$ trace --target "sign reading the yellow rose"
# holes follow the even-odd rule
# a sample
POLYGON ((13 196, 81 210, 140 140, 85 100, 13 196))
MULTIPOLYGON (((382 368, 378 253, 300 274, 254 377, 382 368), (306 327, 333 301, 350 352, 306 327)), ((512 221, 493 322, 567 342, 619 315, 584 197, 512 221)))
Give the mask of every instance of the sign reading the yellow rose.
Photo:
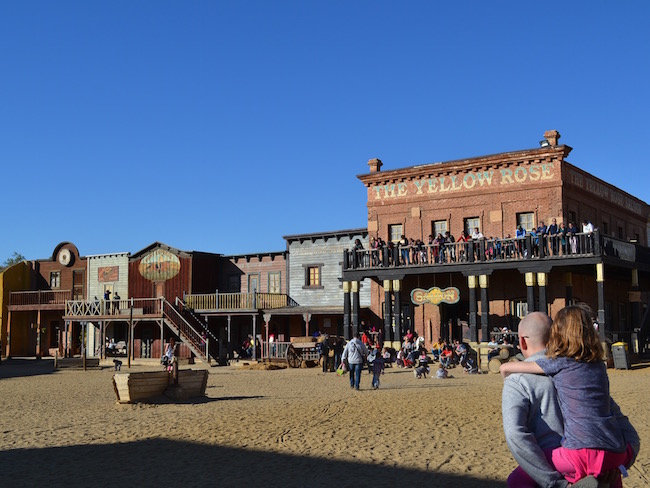
POLYGON ((436 287, 432 287, 427 290, 419 288, 413 289, 411 293, 411 302, 417 305, 421 305, 428 302, 438 306, 440 303, 455 304, 460 300, 460 293, 457 287, 450 287, 443 289, 436 287))

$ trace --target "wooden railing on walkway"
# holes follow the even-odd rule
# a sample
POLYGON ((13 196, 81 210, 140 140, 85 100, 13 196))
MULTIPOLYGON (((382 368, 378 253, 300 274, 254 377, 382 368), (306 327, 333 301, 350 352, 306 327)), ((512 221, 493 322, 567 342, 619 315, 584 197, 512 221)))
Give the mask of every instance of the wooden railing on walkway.
POLYGON ((299 305, 286 294, 268 293, 222 293, 218 292, 210 294, 185 294, 184 299, 185 305, 194 310, 253 310, 274 309, 288 307, 294 307, 299 305))
POLYGON ((19 291, 10 293, 9 302, 9 306, 32 306, 57 304, 64 305, 66 301, 71 299, 72 294, 71 290, 41 290, 37 291, 19 291))

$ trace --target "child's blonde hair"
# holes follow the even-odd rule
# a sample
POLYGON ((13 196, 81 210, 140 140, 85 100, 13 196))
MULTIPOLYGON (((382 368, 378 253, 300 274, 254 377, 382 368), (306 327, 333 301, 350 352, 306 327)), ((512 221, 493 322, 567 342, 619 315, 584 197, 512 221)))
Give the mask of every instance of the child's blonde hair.
POLYGON ((567 357, 584 362, 595 362, 603 360, 603 351, 599 336, 593 326, 590 310, 583 306, 572 305, 564 308, 557 313, 553 322, 547 347, 547 356, 551 358, 562 357, 567 357))

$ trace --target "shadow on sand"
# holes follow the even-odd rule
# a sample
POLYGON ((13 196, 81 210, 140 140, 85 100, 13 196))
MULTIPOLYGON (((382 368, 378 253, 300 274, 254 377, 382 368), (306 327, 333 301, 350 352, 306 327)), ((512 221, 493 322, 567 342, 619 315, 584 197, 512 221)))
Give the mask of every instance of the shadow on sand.
POLYGON ((5 378, 24 377, 41 375, 54 373, 54 359, 12 358, 10 359, 3 359, 0 365, 0 379, 5 378))
MULTIPOLYGON (((353 460, 343 461, 248 450, 159 439, 149 439, 130 443, 0 451, 0 463, 3 467, 3 479, 12 480, 11 487, 47 486, 52 487, 124 486, 151 487, 169 486, 272 487, 284 488, 325 487, 347 488, 416 486, 483 488, 502 487, 504 483, 468 475, 455 475, 427 472, 407 468, 365 464, 353 460)), ((357 453, 360 459, 363 453, 357 453)))

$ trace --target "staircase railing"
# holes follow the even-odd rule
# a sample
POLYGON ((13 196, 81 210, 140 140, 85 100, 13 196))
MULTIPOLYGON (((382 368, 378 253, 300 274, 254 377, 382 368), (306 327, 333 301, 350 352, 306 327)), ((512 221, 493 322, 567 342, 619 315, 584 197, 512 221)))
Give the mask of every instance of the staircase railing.
POLYGON ((175 307, 188 322, 189 323, 194 325, 194 328, 198 330, 200 334, 205 334, 205 338, 208 338, 210 347, 207 353, 213 357, 218 357, 218 340, 212 331, 208 328, 207 324, 194 314, 192 310, 188 307, 185 304, 179 297, 176 297, 175 302, 175 307))
POLYGON ((207 362, 209 359, 207 348, 207 343, 199 332, 183 317, 182 313, 173 306, 169 301, 162 297, 161 300, 163 316, 167 325, 177 334, 196 356, 207 362))

